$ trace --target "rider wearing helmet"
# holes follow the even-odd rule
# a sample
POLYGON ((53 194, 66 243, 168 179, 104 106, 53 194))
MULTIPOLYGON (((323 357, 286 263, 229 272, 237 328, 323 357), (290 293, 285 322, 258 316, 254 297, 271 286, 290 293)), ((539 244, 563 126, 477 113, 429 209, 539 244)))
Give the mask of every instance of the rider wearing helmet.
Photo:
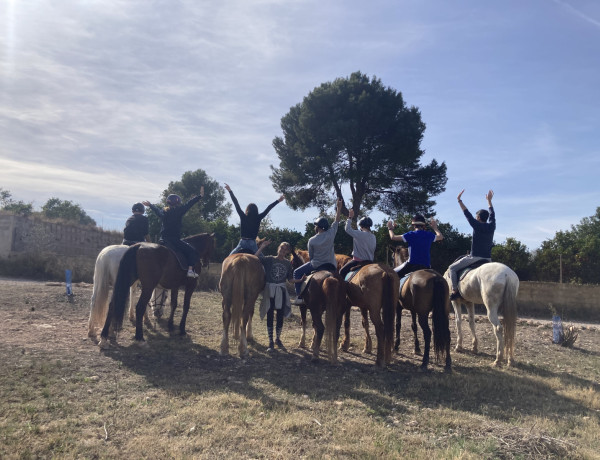
POLYGON ((236 198, 228 184, 225 184, 225 188, 229 193, 240 219, 240 228, 241 238, 236 247, 231 251, 230 255, 241 252, 248 252, 254 254, 258 251, 256 240, 261 222, 271 209, 284 200, 284 195, 281 195, 278 200, 271 203, 263 212, 259 213, 256 204, 252 203, 248 204, 245 212, 243 212, 236 198))
POLYGON ((373 262, 376 245, 376 236, 370 231, 373 223, 369 217, 362 217, 358 222, 359 231, 352 228, 351 222, 354 216, 354 210, 350 209, 348 218, 345 225, 345 230, 353 239, 353 245, 352 260, 344 265, 340 270, 340 275, 343 279, 353 267, 366 265, 373 262))
POLYGON ((413 218, 411 224, 416 229, 401 235, 395 235, 393 231, 395 224, 391 219, 387 224, 391 241, 401 241, 408 244, 409 260, 394 269, 399 276, 401 278, 410 273, 417 270, 430 268, 431 264, 430 259, 430 253, 431 243, 443 240, 443 236, 437 226, 437 222, 431 217, 430 224, 435 233, 430 232, 425 230, 425 218, 420 214, 416 214, 413 218))
POLYGON ((452 289, 450 300, 455 300, 461 297, 458 288, 458 271, 467 267, 482 259, 491 261, 491 251, 493 244, 493 238, 496 226, 495 213, 492 203, 493 191, 489 190, 485 197, 488 204, 488 210, 482 209, 476 212, 476 217, 474 218, 461 199, 464 189, 459 194, 457 198, 459 205, 468 221, 473 229, 471 250, 470 254, 456 261, 450 265, 448 269, 451 277, 452 289))
POLYGON ((144 205, 141 203, 135 203, 132 207, 132 215, 127 219, 125 227, 123 231, 124 237, 122 244, 130 246, 139 242, 146 241, 150 241, 148 218, 144 215, 145 209, 144 205))
POLYGON ((161 209, 152 204, 147 201, 142 202, 145 206, 149 206, 157 215, 161 221, 161 226, 160 243, 181 250, 185 255, 188 266, 187 276, 194 278, 198 277, 193 268, 198 261, 199 257, 195 249, 186 242, 181 240, 182 226, 182 220, 187 211, 204 196, 204 186, 201 186, 200 195, 194 197, 186 203, 182 205, 181 197, 175 194, 169 194, 166 200, 167 208, 161 209))
MULTIPOLYGON (((343 201, 338 199, 337 204, 336 215, 334 223, 330 227, 328 220, 324 217, 319 218, 314 221, 315 235, 309 239, 308 244, 309 262, 308 262, 294 270, 294 279, 299 280, 304 276, 314 271, 323 270, 336 271, 337 267, 334 250, 334 240, 338 227, 343 201)), ((297 297, 293 305, 303 305, 304 301, 300 297, 301 283, 295 283, 297 297)))

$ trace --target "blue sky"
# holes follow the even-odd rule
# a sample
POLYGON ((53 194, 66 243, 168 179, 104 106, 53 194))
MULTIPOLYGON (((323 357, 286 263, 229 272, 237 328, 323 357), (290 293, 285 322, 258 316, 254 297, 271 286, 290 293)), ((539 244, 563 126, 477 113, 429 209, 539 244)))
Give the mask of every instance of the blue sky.
MULTIPOLYGON (((470 229, 456 202, 456 195, 465 187, 464 202, 472 211, 485 206, 484 194, 492 188, 497 218, 496 242, 513 236, 533 250, 545 240, 596 212, 600 187, 600 3, 595 0, 508 0, 499 2, 431 0, 311 1, 276 0, 162 1, 136 0, 0 0, 0 187, 11 191, 13 198, 40 206, 53 196, 79 203, 104 229, 121 229, 134 201, 157 200, 170 181, 179 180, 185 171, 201 168, 220 183, 229 183, 241 202, 256 202, 261 209, 278 197, 268 177, 277 160, 271 141, 281 133, 280 119, 316 86, 359 70, 402 92, 407 105, 418 106, 427 127, 422 145, 426 164, 433 158, 447 163, 448 179, 446 192, 437 197, 437 218, 468 234, 470 229)), ((270 214, 274 225, 302 230, 317 211, 295 212, 280 203, 270 214)), ((374 214, 376 222, 386 216, 374 214)))

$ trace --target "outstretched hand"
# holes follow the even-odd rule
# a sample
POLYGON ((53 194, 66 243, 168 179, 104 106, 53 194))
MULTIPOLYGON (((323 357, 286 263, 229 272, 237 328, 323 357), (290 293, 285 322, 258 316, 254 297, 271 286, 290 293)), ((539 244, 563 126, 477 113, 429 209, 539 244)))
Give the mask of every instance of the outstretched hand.
POLYGON ((464 189, 458 194, 457 199, 459 201, 460 201, 463 193, 464 193, 465 190, 464 189))
POLYGON ((354 211, 351 207, 351 209, 349 209, 348 214, 349 219, 353 219, 354 215, 354 211))
POLYGON ((150 206, 150 202, 148 201, 142 201, 142 204, 147 207, 150 206))
POLYGON ((204 186, 202 185, 200 189, 200 196, 203 197, 204 197, 204 186))
POLYGON ((491 208, 491 202, 494 195, 494 192, 490 189, 486 195, 486 199, 490 205, 491 208))
POLYGON ((225 183, 225 184, 224 186, 227 191, 231 192, 231 189, 229 185, 225 183))
POLYGON ((396 227, 396 223, 390 219, 387 224, 388 230, 392 230, 396 227))
POLYGON ((285 197, 282 193, 278 200, 280 202, 284 201, 285 197))

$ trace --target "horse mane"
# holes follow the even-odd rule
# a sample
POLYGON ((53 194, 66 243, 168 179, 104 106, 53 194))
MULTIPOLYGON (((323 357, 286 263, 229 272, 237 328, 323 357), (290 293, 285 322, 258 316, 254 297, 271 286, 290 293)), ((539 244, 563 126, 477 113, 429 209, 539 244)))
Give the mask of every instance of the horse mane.
POLYGON ((191 245, 195 248, 199 255, 201 260, 202 260, 203 266, 208 267, 210 259, 213 253, 216 244, 215 233, 203 233, 197 234, 184 238, 183 240, 191 245))

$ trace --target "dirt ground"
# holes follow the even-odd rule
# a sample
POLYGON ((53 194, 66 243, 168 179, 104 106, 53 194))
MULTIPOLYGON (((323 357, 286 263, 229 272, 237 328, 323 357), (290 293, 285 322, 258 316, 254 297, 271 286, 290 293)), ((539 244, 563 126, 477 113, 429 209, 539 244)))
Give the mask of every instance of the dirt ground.
MULTIPOLYGON (((490 413, 509 429, 514 421, 523 419, 530 413, 550 413, 551 420, 560 420, 564 408, 552 409, 559 402, 578 420, 596 419, 596 397, 600 384, 600 324, 576 324, 578 337, 572 349, 553 344, 551 323, 545 319, 518 319, 515 351, 516 367, 509 371, 491 374, 489 370, 495 355, 495 340, 486 316, 477 317, 479 352, 452 353, 454 372, 450 381, 443 374, 443 365, 432 363, 430 376, 417 377, 421 357, 413 354, 409 315, 404 315, 400 349, 387 373, 378 372, 374 367, 375 356, 362 354, 363 336, 359 312, 353 310, 350 352, 339 352, 340 367, 311 365, 309 351, 297 348, 300 331, 298 310, 285 323, 283 340, 288 350, 268 354, 265 324, 255 317, 254 330, 256 341, 249 345, 250 357, 247 364, 235 356, 236 348, 232 340, 229 356, 219 356, 221 333, 221 298, 218 292, 198 292, 193 296, 185 339, 168 332, 165 319, 158 320, 155 331, 144 329, 147 345, 144 350, 133 343, 133 326, 125 319, 118 347, 103 352, 87 335, 87 331, 92 285, 73 285, 74 297, 66 298, 64 284, 0 279, 0 371, 30 377, 34 369, 40 390, 20 388, 19 380, 0 375, 6 406, 12 413, 0 417, 0 459, 3 440, 12 443, 3 451, 7 458, 25 458, 16 440, 23 429, 33 441, 39 438, 40 446, 30 448, 29 458, 60 456, 59 445, 74 459, 90 448, 100 452, 108 446, 113 449, 99 456, 114 459, 123 448, 133 454, 136 444, 95 420, 83 421, 92 414, 97 391, 104 398, 120 398, 132 404, 142 394, 146 402, 158 391, 166 391, 172 401, 184 403, 189 394, 217 392, 223 388, 235 390, 244 382, 265 376, 303 395, 302 382, 317 377, 323 382, 334 378, 342 388, 355 388, 357 381, 367 388, 377 388, 377 398, 387 395, 406 398, 416 412, 421 407, 435 407, 443 397, 448 411, 457 408, 476 417, 488 417, 490 413), (520 392, 516 382, 528 382, 529 393, 543 387, 536 383, 540 379, 548 379, 560 387, 575 387, 590 392, 588 407, 556 392, 547 397, 520 392), (56 436, 64 441, 48 441, 46 433, 52 432, 54 417, 55 401, 79 397, 81 407, 56 436), (499 404, 487 388, 488 374, 502 382, 516 400, 512 409, 499 404), (33 409, 37 391, 47 392, 46 424, 40 429, 33 424, 43 416, 28 415, 33 409), (455 393, 444 387, 452 381, 468 382, 473 396, 455 393), (65 385, 59 398, 51 399, 56 386, 47 383, 54 378, 65 385), (440 386, 440 395, 425 393, 424 388, 440 386), (76 382, 97 385, 96 389, 82 390, 76 382), (401 387, 411 382, 422 382, 424 387, 401 387), (73 430, 71 446, 63 447, 73 430), (10 434, 3 438, 1 426, 10 434), (95 426, 93 431, 78 426, 95 426), (104 442, 105 435, 113 444, 104 442), (51 367, 47 372, 44 363, 51 367)), ((523 442, 536 425, 525 425, 506 458, 538 458, 533 447, 525 447, 534 454, 522 456, 523 442)), ((377 403, 369 417, 381 418, 377 429, 390 430, 395 426, 380 414, 382 404, 377 403)), ((568 443, 558 440, 550 452, 559 459, 568 443)), ((477 452, 478 432, 474 428, 465 439, 475 444, 470 450, 477 452)), ((464 322, 465 346, 470 347, 472 335, 464 322)), ((402 435, 406 437, 415 430, 408 420, 402 435)), ((477 458, 460 456, 464 445, 456 440, 458 453, 451 458, 477 458)), ((214 453, 214 459, 231 452, 227 446, 214 453)), ((456 343, 453 313, 451 319, 452 345, 456 343)), ((309 458, 323 454, 316 449, 304 455, 309 458)), ((213 450, 215 441, 207 437, 204 442, 213 450)), ((287 454, 293 453, 296 445, 291 442, 287 454)), ((174 323, 179 323, 180 307, 174 323)), ((115 416, 117 423, 128 423, 115 416)))
MULTIPOLYGON (((19 350, 19 354, 44 357, 49 355, 64 354, 71 359, 81 361, 82 365, 98 358, 98 349, 87 336, 87 327, 92 289, 92 284, 81 283, 73 286, 74 296, 70 299, 66 296, 64 283, 50 283, 0 278, 1 317, 0 326, 0 359, 4 360, 9 350, 19 350)), ((532 361, 541 356, 545 359, 564 348, 551 343, 552 336, 551 321, 537 318, 520 318, 518 322, 515 354, 517 361, 532 361)), ((216 292, 196 294, 192 300, 187 329, 192 341, 213 348, 217 353, 221 334, 214 326, 204 327, 206 318, 198 312, 208 308, 213 316, 220 319, 220 294, 216 292)), ((574 348, 600 354, 600 325, 585 323, 565 323, 565 326, 574 325, 579 333, 574 348)), ((353 310, 352 321, 352 354, 340 353, 340 359, 364 364, 373 362, 374 356, 361 354, 363 335, 359 313, 353 310)), ((495 341, 486 316, 476 315, 476 321, 480 347, 478 356, 483 362, 492 361, 495 353, 495 341)), ((410 353, 413 338, 410 329, 410 317, 404 312, 403 321, 401 354, 395 360, 418 365, 421 358, 410 353)), ((123 348, 132 345, 134 327, 124 320, 125 332, 119 335, 119 343, 123 348)), ((287 320, 285 328, 288 335, 298 336, 300 329, 297 310, 291 320, 287 320), (289 329, 294 329, 295 334, 290 334, 289 329)), ((254 331, 258 342, 266 345, 265 325, 255 319, 254 331)), ((469 349, 471 340, 466 314, 463 314, 464 347, 469 349)), ((453 347, 456 342, 454 320, 454 313, 450 314, 450 324, 453 347)), ((453 353, 454 363, 460 364, 465 355, 453 353)), ((162 318, 157 325, 157 329, 166 328, 166 321, 162 318)), ((181 311, 179 307, 174 320, 177 326, 181 311)), ((296 350, 302 356, 308 356, 308 351, 296 350)), ((306 335, 309 342, 312 335, 310 328, 306 335)), ((372 329, 374 347, 377 340, 372 329)), ((233 345, 230 351, 234 355, 236 351, 233 345)), ((594 383, 600 384, 597 378, 594 383)))

